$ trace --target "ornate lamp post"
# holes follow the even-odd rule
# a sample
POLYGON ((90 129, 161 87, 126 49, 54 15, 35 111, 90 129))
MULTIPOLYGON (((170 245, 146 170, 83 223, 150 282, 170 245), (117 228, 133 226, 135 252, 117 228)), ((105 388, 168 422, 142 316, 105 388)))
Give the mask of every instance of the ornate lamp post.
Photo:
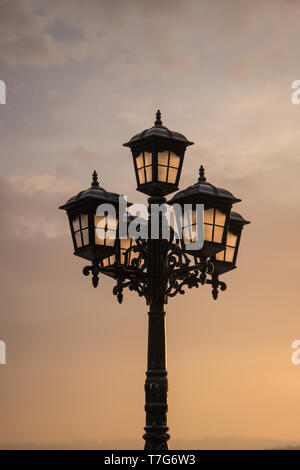
MULTIPOLYGON (((207 182, 201 165, 198 183, 177 193, 167 204, 165 196, 178 189, 186 147, 193 144, 180 133, 171 131, 162 124, 160 111, 157 111, 154 126, 136 135, 124 145, 131 149, 137 182, 137 190, 149 195, 148 204, 148 221, 140 221, 120 211, 120 196, 100 188, 95 171, 91 187, 68 200, 61 208, 67 211, 69 219, 75 254, 91 261, 91 265, 83 267, 83 273, 88 276, 91 271, 93 287, 97 287, 100 272, 117 280, 113 292, 121 304, 123 297, 125 287, 144 297, 149 308, 148 347, 148 363, 145 386, 145 399, 146 423, 144 436, 146 450, 168 450, 167 403, 168 383, 167 379, 165 335, 165 305, 169 297, 184 293, 184 287, 192 288, 211 283, 213 299, 217 298, 219 288, 226 290, 226 285, 218 276, 236 267, 236 260, 243 226, 248 222, 230 210, 233 204, 240 201, 228 191, 218 188, 207 182), (188 209, 180 224, 180 244, 174 238, 175 231, 168 226, 166 215, 167 207, 177 206, 184 209, 188 203, 188 209), (148 237, 133 237, 123 233, 120 227, 124 217, 126 227, 133 221, 137 227, 146 224, 148 237), (191 244, 194 240, 192 233, 196 225, 201 225, 204 240, 200 248, 192 250, 191 244), (203 220, 198 220, 196 215, 199 204, 203 209, 203 220), (167 237, 164 230, 167 226, 170 230, 167 237), (108 203, 115 210, 109 211, 108 203), (99 206, 106 209, 99 212, 99 206)), ((130 205, 121 199, 123 208, 130 205)))

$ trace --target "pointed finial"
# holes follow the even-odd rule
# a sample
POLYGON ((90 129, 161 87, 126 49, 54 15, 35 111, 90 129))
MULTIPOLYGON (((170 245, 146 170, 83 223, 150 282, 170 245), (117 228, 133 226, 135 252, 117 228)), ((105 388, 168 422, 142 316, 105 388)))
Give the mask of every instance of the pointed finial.
POLYGON ((92 175, 92 184, 90 184, 94 187, 98 187, 99 185, 97 171, 96 173, 95 169, 92 175))
POLYGON ((161 113, 159 109, 158 109, 156 113, 156 117, 155 126, 160 125, 162 125, 161 117, 161 113))
POLYGON ((199 175, 198 182, 204 182, 206 181, 205 172, 203 165, 201 165, 199 171, 199 175))

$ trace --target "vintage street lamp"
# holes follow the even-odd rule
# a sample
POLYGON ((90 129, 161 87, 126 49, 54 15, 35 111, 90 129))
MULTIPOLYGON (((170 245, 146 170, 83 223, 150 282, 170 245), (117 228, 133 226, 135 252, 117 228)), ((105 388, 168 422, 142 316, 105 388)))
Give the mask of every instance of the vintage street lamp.
POLYGON ((185 151, 187 146, 194 145, 181 134, 177 132, 171 131, 162 124, 160 111, 158 110, 156 114, 156 120, 153 127, 135 135, 130 141, 123 145, 129 147, 132 152, 133 159, 137 182, 137 190, 142 192, 151 196, 165 196, 177 190, 180 178, 185 151))
MULTIPOLYGON (((217 299, 218 295, 218 286, 222 291, 226 290, 226 284, 222 281, 219 280, 219 276, 231 270, 236 269, 236 263, 240 242, 242 232, 244 225, 251 223, 246 220, 239 214, 235 212, 231 212, 230 215, 229 225, 226 237, 226 241, 224 249, 213 256, 209 259, 212 263, 213 267, 210 273, 212 278, 206 279, 206 283, 213 285, 212 294, 214 299, 217 299)), ((200 263, 200 258, 195 255, 195 262, 200 263)))
POLYGON ((231 208, 233 204, 242 201, 236 198, 227 190, 214 186, 206 181, 203 165, 201 165, 198 180, 195 184, 177 193, 168 203, 172 205, 177 204, 182 208, 186 205, 190 205, 190 208, 184 212, 185 216, 181 218, 181 226, 183 237, 181 241, 183 250, 194 255, 201 257, 209 257, 223 250, 225 245, 231 208), (193 242, 197 230, 196 226, 198 222, 196 215, 196 208, 197 204, 204 204, 204 210, 203 230, 204 240, 204 244, 202 248, 195 252, 195 250, 190 251, 186 248, 186 244, 193 242))
POLYGON ((235 212, 231 212, 230 217, 229 226, 227 234, 225 247, 223 251, 217 253, 212 259, 214 266, 214 273, 218 274, 222 274, 236 268, 236 263, 239 247, 242 232, 244 225, 251 223, 246 220, 239 214, 235 212))
POLYGON ((74 254, 93 262, 92 266, 85 269, 84 274, 94 273, 92 279, 94 287, 98 286, 99 263, 103 263, 105 259, 114 255, 119 242, 117 234, 118 230, 119 209, 121 200, 121 206, 129 206, 123 197, 115 193, 108 192, 99 185, 96 171, 94 171, 91 186, 86 190, 79 193, 68 200, 60 209, 66 210, 68 216, 74 248, 74 254), (97 210, 99 206, 105 204, 112 210, 98 214, 97 210))
POLYGON ((117 240, 118 217, 119 195, 115 193, 108 192, 99 186, 96 170, 94 171, 91 186, 86 190, 69 199, 64 205, 60 206, 60 209, 65 209, 68 215, 75 253, 73 254, 89 260, 101 260, 113 254, 117 240), (97 215, 97 209, 100 204, 109 204, 115 209, 116 213, 115 217, 109 214, 97 215))
MULTIPOLYGON (((83 267, 83 273, 88 276, 91 271, 93 287, 97 287, 100 273, 115 279, 113 293, 121 304, 124 288, 137 292, 139 296, 144 297, 149 308, 148 347, 148 363, 145 386, 146 411, 145 450, 168 450, 167 401, 168 384, 166 365, 165 324, 165 305, 170 297, 185 293, 185 289, 207 284, 212 286, 213 299, 218 297, 218 288, 226 290, 226 284, 219 280, 219 275, 235 267, 242 229, 248 222, 239 215, 231 212, 232 205, 240 201, 228 191, 207 183, 202 165, 198 182, 177 194, 168 203, 164 197, 178 189, 186 146, 193 145, 181 134, 170 130, 162 125, 161 113, 157 110, 155 126, 136 135, 124 145, 131 148, 137 182, 137 190, 149 195, 148 204, 149 220, 138 222, 147 228, 147 237, 135 237, 130 229, 124 236, 120 229, 124 217, 126 227, 137 220, 126 212, 119 213, 119 195, 107 192, 100 187, 94 171, 92 186, 69 200, 61 209, 67 210, 74 247, 75 254, 91 261, 91 265, 83 267), (182 232, 181 241, 174 240, 175 228, 166 235, 164 229, 168 224, 166 215, 167 209, 166 202, 172 206, 178 206, 183 214, 181 225, 182 232), (190 242, 194 241, 194 229, 196 224, 201 224, 201 229, 204 234, 204 242, 199 250, 191 249, 190 242), (110 205, 115 210, 98 212, 102 204, 110 205), (196 217, 199 207, 204 208, 200 222, 196 217), (188 204, 187 215, 184 213, 188 204)), ((124 198, 122 206, 130 206, 124 198)))

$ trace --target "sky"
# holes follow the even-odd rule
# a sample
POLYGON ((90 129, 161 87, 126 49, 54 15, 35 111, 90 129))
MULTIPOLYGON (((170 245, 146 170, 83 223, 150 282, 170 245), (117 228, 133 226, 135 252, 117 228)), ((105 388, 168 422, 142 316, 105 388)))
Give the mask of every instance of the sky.
POLYGON ((0 365, 0 447, 74 447, 141 448, 144 419, 144 373, 146 368, 147 308, 143 300, 128 291, 121 307, 112 294, 113 280, 101 278, 96 290, 82 273, 84 262, 74 257, 67 219, 57 208, 71 196, 89 186, 94 168, 104 189, 127 195, 130 201, 145 202, 146 198, 137 191, 130 150, 121 146, 135 134, 152 126, 158 107, 164 124, 196 143, 187 149, 180 185, 181 190, 197 181, 199 165, 204 164, 208 181, 231 192, 243 200, 234 208, 252 223, 243 232, 237 269, 223 276, 229 288, 214 302, 208 285, 190 291, 167 304, 170 448, 266 447, 300 443, 299 425, 300 415, 300 367, 291 363, 291 343, 300 337, 299 253, 300 201, 300 106, 291 102, 291 82, 299 78, 300 3, 292 0, 215 0, 168 0, 162 1, 128 0, 71 0, 0 0, 0 77, 7 85, 6 105, 0 104, 1 280, 0 338, 7 344, 7 365, 0 365))

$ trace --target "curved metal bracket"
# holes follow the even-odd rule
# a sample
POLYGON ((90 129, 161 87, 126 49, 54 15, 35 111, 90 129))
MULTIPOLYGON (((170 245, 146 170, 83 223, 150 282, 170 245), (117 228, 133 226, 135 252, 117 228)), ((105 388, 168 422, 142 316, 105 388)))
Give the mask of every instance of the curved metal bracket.
MULTIPOLYGON (((162 254, 164 261, 162 265, 162 275, 166 282, 164 289, 165 297, 174 297, 178 294, 182 295, 185 294, 185 287, 190 289, 194 287, 198 288, 201 285, 208 284, 212 285, 212 295, 215 300, 218 298, 219 288, 224 292, 227 287, 225 283, 219 280, 218 276, 214 271, 214 265, 212 261, 207 261, 206 257, 201 257, 199 263, 191 264, 191 259, 178 244, 172 243, 172 241, 166 241, 162 246, 162 254), (211 279, 207 279, 207 274, 211 275, 211 279)), ((91 266, 85 266, 82 273, 87 276, 92 272, 92 283, 94 287, 98 286, 100 273, 108 275, 116 280, 116 284, 113 289, 113 293, 117 298, 118 302, 122 304, 123 298, 123 292, 126 287, 131 291, 135 291, 140 297, 144 297, 149 304, 149 278, 148 274, 149 248, 148 242, 138 240, 136 245, 131 247, 124 253, 125 259, 124 265, 116 262, 113 265, 104 267, 99 265, 99 261, 94 260, 91 266)))

